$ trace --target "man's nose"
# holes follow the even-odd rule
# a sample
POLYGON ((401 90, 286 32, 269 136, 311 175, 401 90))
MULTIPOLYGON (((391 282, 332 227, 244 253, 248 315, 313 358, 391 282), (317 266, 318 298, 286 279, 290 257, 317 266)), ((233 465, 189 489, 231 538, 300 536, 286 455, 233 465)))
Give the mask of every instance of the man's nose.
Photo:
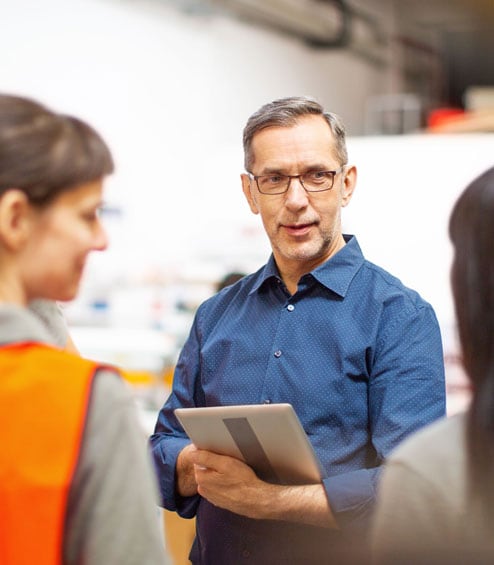
POLYGON ((308 199, 308 195, 301 181, 300 177, 291 177, 289 181, 289 185, 286 194, 286 199, 287 203, 298 205, 303 205, 307 203, 308 199))

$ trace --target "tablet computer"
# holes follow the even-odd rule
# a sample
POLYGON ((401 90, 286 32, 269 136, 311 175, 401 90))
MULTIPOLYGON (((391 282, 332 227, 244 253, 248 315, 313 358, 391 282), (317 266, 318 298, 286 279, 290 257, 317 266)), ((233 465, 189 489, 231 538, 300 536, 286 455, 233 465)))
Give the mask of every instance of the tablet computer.
POLYGON ((244 405, 209 407, 179 408, 173 412, 196 447, 220 454, 236 457, 251 466, 260 478, 271 483, 284 484, 299 484, 320 483, 323 476, 321 466, 298 418, 291 404, 282 403, 278 404, 244 405))

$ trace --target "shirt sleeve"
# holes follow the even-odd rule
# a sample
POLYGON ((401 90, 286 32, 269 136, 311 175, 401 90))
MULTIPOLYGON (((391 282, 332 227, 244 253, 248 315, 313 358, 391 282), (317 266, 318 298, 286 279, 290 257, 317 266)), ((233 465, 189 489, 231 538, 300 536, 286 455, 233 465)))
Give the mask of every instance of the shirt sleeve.
MULTIPOLYGON (((439 495, 432 482, 402 461, 392 461, 384 470, 379 492, 379 499, 371 531, 371 550, 376 564, 419 563, 430 560, 438 548, 447 549, 447 540, 452 541, 447 525, 452 510, 439 495), (398 512, 397 507, 406 510, 398 512)), ((457 562, 454 558, 450 561, 445 560, 440 563, 457 562)))
POLYGON ((436 317, 431 307, 425 303, 417 307, 405 307, 401 301, 387 306, 383 314, 382 328, 371 364, 368 392, 370 448, 373 452, 374 466, 327 478, 324 483, 331 508, 341 528, 354 528, 368 525, 375 505, 377 489, 382 465, 391 452, 407 437, 415 431, 445 415, 446 401, 443 356, 440 332, 436 317))
POLYGON ((170 563, 165 552, 162 518, 158 503, 157 485, 146 445, 146 434, 138 419, 136 407, 131 394, 124 383, 114 372, 100 370, 95 377, 87 422, 79 462, 69 496, 67 536, 64 552, 67 564, 84 563, 90 564, 115 563, 122 565, 154 565, 170 563))
POLYGON ((379 487, 379 494, 371 530, 371 548, 376 564, 413 563, 445 564, 450 563, 492 563, 492 538, 489 522, 468 503, 466 438, 465 433, 466 418, 463 413, 444 419, 420 431, 405 442, 394 452, 385 465, 379 487), (489 551, 488 555, 483 555, 484 550, 489 551))
POLYGON ((197 386, 200 369, 199 340, 197 334, 197 317, 194 322, 189 336, 181 352, 175 369, 172 392, 159 413, 154 432, 150 438, 151 451, 158 478, 162 504, 167 510, 175 511, 184 518, 190 518, 195 515, 200 499, 199 495, 188 497, 182 497, 177 493, 175 468, 178 455, 183 448, 191 442, 174 415, 174 408, 196 406, 203 405, 202 394, 197 386))

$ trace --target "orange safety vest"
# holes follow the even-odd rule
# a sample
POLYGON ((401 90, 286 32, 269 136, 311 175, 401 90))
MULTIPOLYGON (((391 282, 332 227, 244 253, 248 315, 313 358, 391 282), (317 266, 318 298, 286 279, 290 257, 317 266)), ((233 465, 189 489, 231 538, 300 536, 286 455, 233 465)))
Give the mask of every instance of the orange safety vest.
POLYGON ((98 367, 95 363, 44 345, 32 343, 23 343, 0 347, 0 564, 5 565, 54 565, 62 563, 64 531, 69 490, 78 460, 94 374, 98 367))

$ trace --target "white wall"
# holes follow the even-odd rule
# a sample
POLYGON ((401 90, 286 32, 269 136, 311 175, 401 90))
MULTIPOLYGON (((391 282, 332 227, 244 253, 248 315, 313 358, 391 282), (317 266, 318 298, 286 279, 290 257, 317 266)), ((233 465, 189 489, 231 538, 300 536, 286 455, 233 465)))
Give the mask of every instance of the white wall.
POLYGON ((448 277, 450 253, 446 230, 448 213, 456 196, 470 178, 492 163, 493 136, 427 137, 423 136, 359 138, 365 119, 365 102, 369 95, 386 91, 393 75, 343 51, 314 51, 298 41, 225 18, 193 17, 180 12, 166 2, 118 0, 0 0, 0 91, 30 95, 55 108, 74 113, 91 122, 105 136, 114 151, 118 172, 108 181, 108 202, 121 210, 123 216, 107 218, 113 247, 106 253, 91 260, 86 285, 145 279, 161 281, 203 277, 211 280, 228 267, 251 270, 263 262, 269 249, 257 217, 251 215, 240 191, 239 174, 242 170, 241 131, 248 116, 265 102, 276 97, 297 94, 315 95, 327 108, 340 114, 348 125, 350 157, 359 167, 360 175, 356 196, 343 216, 345 228, 356 233, 368 257, 392 271, 433 303, 445 328, 451 327, 452 319, 448 277))
POLYGON ((116 229, 118 236, 104 263, 116 268, 129 260, 142 269, 149 261, 180 262, 197 254, 198 243, 203 253, 215 254, 207 242, 224 243, 229 229, 239 230, 236 209, 246 210, 239 192, 238 173, 243 169, 240 148, 241 132, 246 119, 257 107, 273 98, 293 94, 311 94, 343 116, 351 132, 363 128, 366 94, 379 90, 382 72, 341 51, 313 51, 300 42, 225 18, 188 16, 164 1, 96 0, 0 0, 3 5, 0 27, 0 90, 32 96, 58 109, 78 114, 96 126, 109 141, 117 160, 117 172, 109 182, 109 202, 123 206, 125 229, 116 229))

